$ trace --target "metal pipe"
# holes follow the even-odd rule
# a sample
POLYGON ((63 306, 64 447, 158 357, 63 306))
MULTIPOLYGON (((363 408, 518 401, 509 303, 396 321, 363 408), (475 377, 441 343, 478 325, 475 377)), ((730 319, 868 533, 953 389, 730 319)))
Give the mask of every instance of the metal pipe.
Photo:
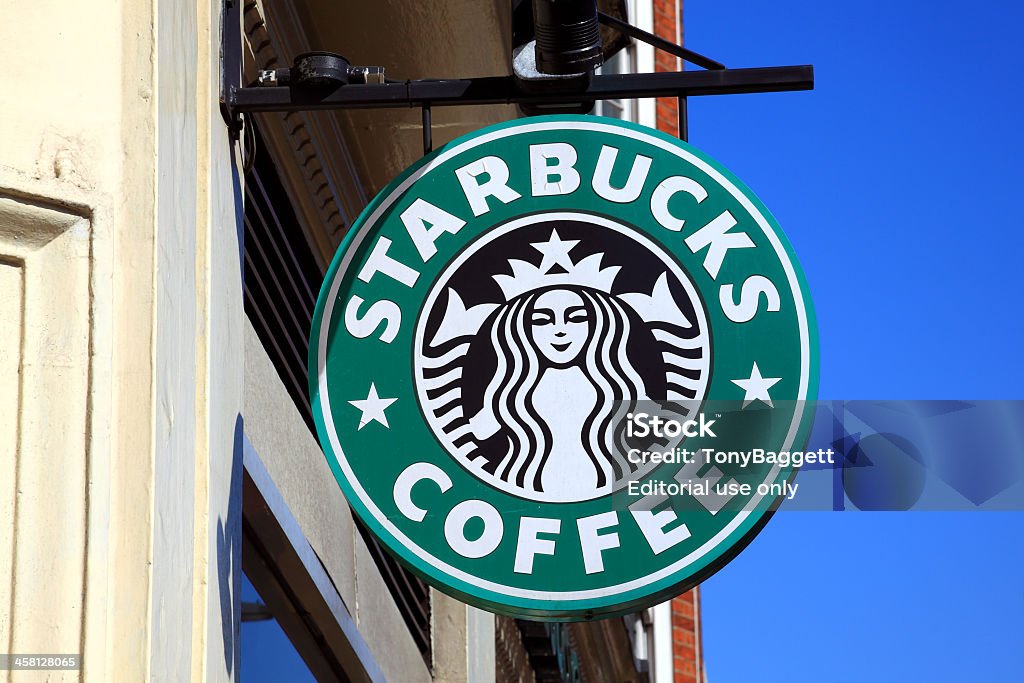
POLYGON ((429 102, 422 107, 422 128, 424 156, 432 151, 432 116, 429 102))
POLYGON ((687 97, 684 95, 677 98, 678 133, 679 139, 685 142, 688 141, 688 116, 687 97))

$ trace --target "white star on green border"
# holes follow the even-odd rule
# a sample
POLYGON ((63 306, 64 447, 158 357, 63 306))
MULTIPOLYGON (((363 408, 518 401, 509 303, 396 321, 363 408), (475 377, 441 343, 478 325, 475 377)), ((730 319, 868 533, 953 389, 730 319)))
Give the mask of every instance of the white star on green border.
POLYGON ((745 390, 744 401, 742 408, 745 408, 754 401, 759 400, 766 404, 770 407, 774 407, 769 393, 769 389, 782 379, 780 378, 768 378, 762 377, 761 373, 755 361, 749 379, 735 379, 730 381, 745 390))
POLYGON ((390 429, 384 410, 397 400, 397 398, 381 398, 378 394, 374 383, 371 384, 367 398, 364 400, 352 400, 348 402, 362 412, 357 430, 361 430, 364 426, 373 421, 379 422, 386 428, 390 429))

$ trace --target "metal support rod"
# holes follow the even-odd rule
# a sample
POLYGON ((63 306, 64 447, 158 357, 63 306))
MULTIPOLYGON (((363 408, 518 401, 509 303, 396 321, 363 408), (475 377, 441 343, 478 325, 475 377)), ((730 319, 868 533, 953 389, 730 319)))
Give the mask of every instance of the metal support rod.
POLYGON ((445 80, 425 80, 375 85, 348 84, 327 92, 289 87, 246 87, 230 91, 228 105, 233 112, 285 111, 505 104, 546 104, 588 102, 605 99, 695 96, 809 90, 814 88, 813 66, 791 66, 762 68, 605 75, 594 76, 587 87, 581 89, 541 93, 525 93, 511 76, 445 80))
POLYGON ((430 104, 424 104, 422 108, 422 128, 424 155, 429 154, 432 150, 432 116, 430 104))
POLYGON ((702 68, 712 70, 722 70, 726 68, 723 64, 700 54, 636 27, 611 15, 600 12, 598 14, 600 23, 604 24, 621 32, 637 40, 644 42, 702 68))
POLYGON ((684 95, 677 98, 678 132, 679 139, 683 141, 688 141, 688 118, 687 97, 684 95))

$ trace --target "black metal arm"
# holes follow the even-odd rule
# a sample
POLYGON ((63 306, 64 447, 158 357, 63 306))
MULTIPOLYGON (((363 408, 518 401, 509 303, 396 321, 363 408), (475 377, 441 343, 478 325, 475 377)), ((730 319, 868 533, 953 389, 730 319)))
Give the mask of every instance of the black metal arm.
MULTIPOLYGON (((594 102, 599 100, 662 97, 677 97, 679 101, 679 134, 684 141, 687 136, 686 97, 714 95, 809 90, 814 88, 813 65, 728 69, 718 62, 635 27, 614 17, 601 13, 599 21, 707 70, 632 74, 600 75, 568 81, 564 87, 527 90, 512 76, 433 80, 385 81, 382 68, 372 67, 382 83, 360 83, 345 79, 324 80, 311 88, 301 84, 240 86, 240 33, 230 28, 238 25, 239 1, 227 0, 225 7, 222 106, 225 119, 233 131, 241 130, 241 115, 248 112, 419 107, 423 109, 424 153, 432 148, 430 109, 437 106, 515 104, 550 105, 594 102)), ((319 59, 326 53, 310 53, 319 59)))
POLYGON ((702 68, 710 70, 722 70, 726 68, 723 64, 700 54, 636 27, 613 16, 600 12, 598 14, 600 23, 610 26, 631 37, 651 45, 656 48, 662 50, 702 68))
POLYGON ((558 92, 530 93, 522 91, 511 76, 442 80, 417 80, 376 85, 348 84, 327 91, 287 87, 254 87, 235 88, 228 92, 229 108, 236 113, 278 111, 512 104, 563 103, 624 98, 642 98, 685 95, 696 96, 805 90, 813 89, 813 66, 799 66, 635 74, 599 75, 593 77, 585 88, 558 92))

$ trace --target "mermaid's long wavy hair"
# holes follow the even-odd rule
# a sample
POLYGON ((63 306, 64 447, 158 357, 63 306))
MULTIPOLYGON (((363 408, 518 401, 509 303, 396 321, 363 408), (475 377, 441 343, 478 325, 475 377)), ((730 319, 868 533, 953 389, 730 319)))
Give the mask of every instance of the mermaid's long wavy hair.
MULTIPOLYGON (((541 475, 552 448, 552 436, 543 416, 539 415, 533 403, 533 394, 550 362, 537 347, 530 328, 534 304, 545 289, 524 294, 503 305, 492 320, 489 333, 497 361, 495 372, 484 393, 483 406, 489 408, 508 440, 508 449, 495 471, 502 480, 524 489, 542 492, 541 475)), ((627 348, 630 332, 630 319, 622 304, 615 297, 598 290, 574 286, 558 287, 575 292, 583 300, 590 323, 589 336, 573 363, 582 366, 598 393, 596 404, 585 421, 581 441, 596 470, 599 489, 609 488, 633 470, 625 456, 628 449, 624 441, 623 417, 628 410, 629 402, 646 399, 644 382, 628 359, 627 348)))

